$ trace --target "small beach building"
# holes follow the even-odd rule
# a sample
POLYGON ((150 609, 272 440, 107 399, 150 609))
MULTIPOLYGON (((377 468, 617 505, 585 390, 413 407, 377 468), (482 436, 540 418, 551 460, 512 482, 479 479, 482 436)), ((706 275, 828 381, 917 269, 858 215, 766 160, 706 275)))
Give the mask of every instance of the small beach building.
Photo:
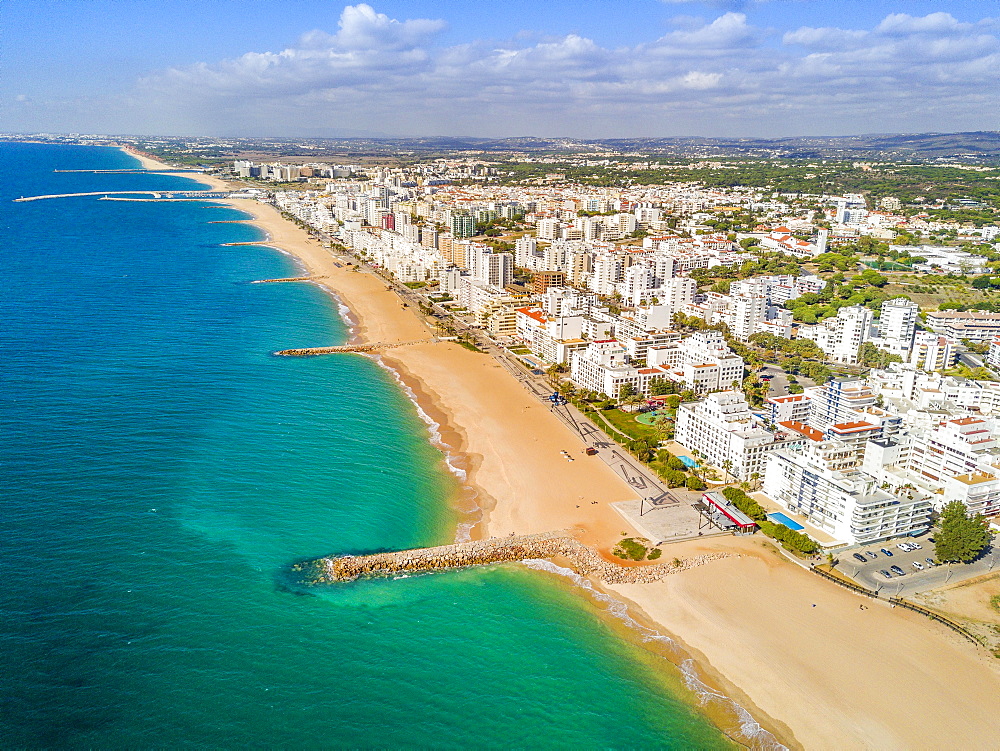
POLYGON ((752 534, 756 531, 757 527, 756 523, 736 507, 719 491, 710 491, 702 494, 702 501, 704 505, 704 511, 719 528, 741 535, 752 534))

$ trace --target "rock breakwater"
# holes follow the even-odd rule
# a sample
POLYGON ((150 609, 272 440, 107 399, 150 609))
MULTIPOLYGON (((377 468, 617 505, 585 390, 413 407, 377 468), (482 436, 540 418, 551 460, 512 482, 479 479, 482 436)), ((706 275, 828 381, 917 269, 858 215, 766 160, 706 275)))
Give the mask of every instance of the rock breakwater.
POLYGON ((309 585, 348 582, 360 577, 381 576, 537 559, 564 559, 581 575, 594 576, 607 584, 646 583, 661 580, 666 576, 696 567, 717 559, 731 557, 729 553, 715 553, 648 565, 623 566, 606 560, 594 550, 565 533, 544 533, 540 534, 481 540, 434 547, 354 556, 327 557, 296 565, 293 570, 301 572, 305 583, 309 585))
POLYGON ((274 352, 274 356, 295 357, 304 357, 328 354, 343 353, 375 353, 383 350, 438 341, 435 337, 425 339, 402 342, 393 342, 387 343, 381 342, 362 344, 290 349, 274 352))

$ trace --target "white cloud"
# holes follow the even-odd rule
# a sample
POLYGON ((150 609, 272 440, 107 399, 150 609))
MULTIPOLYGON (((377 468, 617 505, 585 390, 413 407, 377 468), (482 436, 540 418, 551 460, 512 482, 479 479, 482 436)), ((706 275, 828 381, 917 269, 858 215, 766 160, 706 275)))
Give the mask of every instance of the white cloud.
POLYGON ((146 118, 135 126, 149 131, 284 134, 344 129, 413 134, 529 134, 605 136, 738 133, 756 134, 995 128, 992 110, 983 104, 1000 95, 998 25, 988 18, 974 24, 960 22, 946 12, 919 17, 893 13, 871 28, 805 27, 782 34, 752 25, 744 13, 728 11, 709 21, 690 19, 653 42, 608 49, 580 33, 539 40, 524 34, 502 43, 479 40, 443 47, 436 41, 446 22, 432 19, 395 20, 364 4, 344 8, 336 32, 310 31, 285 50, 254 52, 226 60, 164 70, 141 79, 128 105, 146 118))
POLYGON ((366 3, 347 7, 343 11, 339 20, 339 31, 333 35, 317 30, 304 34, 300 40, 300 46, 307 48, 335 48, 343 50, 410 49, 428 40, 448 26, 443 20, 413 19, 400 22, 376 11, 366 3))

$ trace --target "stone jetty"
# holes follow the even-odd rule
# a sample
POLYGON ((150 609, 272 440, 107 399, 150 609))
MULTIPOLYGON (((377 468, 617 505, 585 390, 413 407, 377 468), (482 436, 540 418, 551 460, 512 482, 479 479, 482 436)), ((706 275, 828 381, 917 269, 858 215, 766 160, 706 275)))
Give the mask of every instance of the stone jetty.
POLYGON ((605 560, 594 550, 565 533, 556 532, 467 542, 434 547, 356 556, 327 557, 295 565, 294 570, 303 573, 304 582, 310 585, 349 582, 361 577, 390 576, 400 574, 539 559, 558 559, 567 563, 581 575, 594 576, 609 584, 646 583, 660 580, 669 575, 703 565, 711 561, 732 556, 726 553, 707 554, 681 560, 651 564, 624 566, 605 560))
POLYGON ((328 276, 297 276, 299 277, 277 278, 273 278, 257 280, 253 281, 254 284, 277 283, 292 282, 309 282, 328 279, 328 276))
POLYGON ((418 340, 392 343, 375 343, 307 348, 288 349, 275 352, 275 356, 298 357, 304 357, 328 354, 351 352, 358 353, 373 353, 382 350, 427 343, 437 341, 436 337, 418 340))

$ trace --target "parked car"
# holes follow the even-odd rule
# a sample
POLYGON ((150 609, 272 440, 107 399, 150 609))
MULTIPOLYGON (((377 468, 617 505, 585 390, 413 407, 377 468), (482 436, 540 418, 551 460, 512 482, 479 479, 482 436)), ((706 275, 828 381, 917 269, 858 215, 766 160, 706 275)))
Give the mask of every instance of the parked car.
POLYGON ((890 567, 890 570, 894 573, 900 576, 905 575, 905 572, 898 566, 894 565, 890 567))
POLYGON ((933 567, 938 565, 939 567, 940 563, 933 559, 929 557, 925 559, 928 564, 933 567))
POLYGON ((909 551, 913 550, 910 543, 897 543, 897 548, 905 552, 909 552, 909 551))
POLYGON ((886 557, 891 557, 894 555, 893 554, 890 550, 886 548, 882 548, 881 551, 886 557))
POLYGON ((873 551, 866 551, 866 555, 871 559, 876 559, 878 554, 873 551))
POLYGON ((913 568, 917 570, 923 570, 924 568, 923 564, 917 561, 913 561, 912 564, 913 568))
POLYGON ((588 447, 585 452, 588 456, 592 456, 598 454, 598 449, 597 449, 593 447, 588 447))
POLYGON ((880 572, 879 572, 883 577, 887 579, 891 579, 891 575, 889 571, 885 570, 880 570, 880 572))
POLYGON ((918 543, 911 543, 910 545, 910 549, 913 550, 918 550, 922 549, 922 545, 918 543))
POLYGON ((867 560, 864 556, 859 553, 852 554, 855 559, 862 563, 866 563, 868 561, 867 560))

